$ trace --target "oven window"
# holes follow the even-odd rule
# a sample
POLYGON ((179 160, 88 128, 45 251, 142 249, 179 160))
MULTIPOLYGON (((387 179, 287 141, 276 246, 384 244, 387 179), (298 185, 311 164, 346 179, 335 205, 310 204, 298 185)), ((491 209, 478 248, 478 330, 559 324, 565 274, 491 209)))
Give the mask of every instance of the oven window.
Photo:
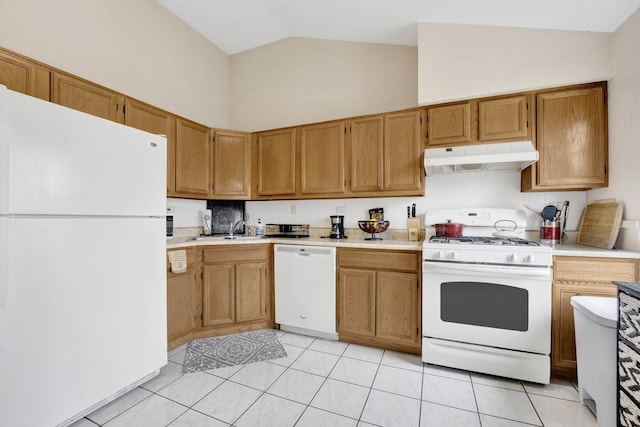
POLYGON ((529 303, 527 290, 511 286, 481 282, 469 282, 456 281, 441 283, 441 321, 525 332, 528 330, 528 311, 529 303))

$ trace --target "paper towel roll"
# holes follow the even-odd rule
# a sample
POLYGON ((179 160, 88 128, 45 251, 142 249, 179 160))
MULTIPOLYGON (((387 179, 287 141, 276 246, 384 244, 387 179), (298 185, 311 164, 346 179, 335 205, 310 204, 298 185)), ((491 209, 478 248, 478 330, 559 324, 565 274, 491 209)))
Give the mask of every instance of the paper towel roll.
POLYGON ((211 235, 212 231, 212 212, 210 209, 206 209, 203 213, 202 218, 203 225, 204 235, 211 235))

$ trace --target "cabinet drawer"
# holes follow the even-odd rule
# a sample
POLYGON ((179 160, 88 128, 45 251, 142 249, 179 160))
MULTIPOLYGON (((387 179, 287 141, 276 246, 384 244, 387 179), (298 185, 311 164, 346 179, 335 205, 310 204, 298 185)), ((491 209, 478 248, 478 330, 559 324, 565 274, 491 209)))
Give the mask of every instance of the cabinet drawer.
POLYGON ((419 269, 420 253, 416 252, 410 252, 378 250, 338 249, 338 267, 351 267, 371 269, 397 270, 415 272, 419 269))
POLYGON ((637 263, 635 259, 617 258, 597 258, 575 257, 554 257, 554 280, 596 282, 600 282, 609 283, 613 281, 637 281, 637 263))
POLYGON ((201 253, 199 248, 192 247, 194 248, 181 248, 171 249, 167 250, 167 256, 166 263, 167 273, 170 269, 169 262, 168 253, 176 251, 183 250, 186 252, 187 262, 187 266, 190 267, 200 262, 200 257, 201 253))
POLYGON ((253 260, 265 260, 267 257, 268 245, 259 244, 243 244, 235 246, 227 245, 205 248, 203 254, 204 262, 205 264, 212 263, 231 262, 253 260))

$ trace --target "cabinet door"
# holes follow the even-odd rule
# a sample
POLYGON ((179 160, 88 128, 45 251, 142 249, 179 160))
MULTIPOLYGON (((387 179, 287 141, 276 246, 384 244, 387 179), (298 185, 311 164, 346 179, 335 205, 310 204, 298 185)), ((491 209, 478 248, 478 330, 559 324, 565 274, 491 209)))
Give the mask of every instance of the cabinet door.
POLYGON ((617 293, 617 287, 613 285, 561 282, 553 281, 552 308, 552 347, 551 362, 552 372, 556 375, 571 378, 576 378, 577 365, 576 360, 575 335, 574 313, 570 301, 571 297, 576 295, 595 296, 606 296, 615 297, 617 293))
POLYGON ((454 145, 471 141, 471 102, 428 108, 428 138, 427 145, 431 147, 446 145, 454 145))
POLYGON ((338 271, 337 307, 338 313, 338 333, 351 333, 360 335, 373 337, 375 334, 375 288, 376 272, 370 271, 340 268, 338 271))
POLYGON ((607 186, 607 123, 604 84, 592 87, 537 94, 537 146, 540 158, 535 165, 537 174, 537 185, 548 186, 559 189, 583 189, 607 186))
POLYGON ((211 145, 209 139, 210 132, 208 128, 193 122, 178 117, 176 124, 176 192, 188 196, 206 198, 210 193, 211 188, 210 183, 211 175, 210 171, 211 163, 211 145))
POLYGON ((421 161, 423 149, 420 128, 420 112, 418 110, 409 112, 385 115, 384 120, 384 191, 421 190, 422 186, 423 166, 421 161))
POLYGON ((574 325, 573 308, 570 304, 570 298, 575 295, 606 296, 616 296, 617 288, 610 282, 614 281, 633 282, 638 280, 638 263, 635 259, 625 258, 606 258, 584 257, 553 256, 553 273, 554 277, 552 301, 552 371, 553 375, 576 378, 575 332, 574 325))
POLYGON ((215 131, 213 145, 213 190, 215 196, 227 198, 249 198, 250 193, 251 164, 249 135, 245 133, 226 131, 215 131))
POLYGON ((26 59, 8 52, 0 51, 0 83, 11 90, 49 101, 50 97, 50 89, 49 82, 50 74, 48 70, 26 59))
POLYGON ((123 122, 123 96, 119 94, 77 78, 57 72, 52 72, 52 92, 51 101, 58 104, 102 118, 121 123, 123 122))
POLYGON ((235 305, 236 298, 235 291, 235 268, 234 264, 216 264, 214 265, 204 265, 203 270, 203 326, 213 326, 230 325, 234 323, 236 318, 235 305))
POLYGON ((167 192, 169 196, 175 193, 175 152, 176 148, 175 141, 176 134, 175 130, 176 124, 176 117, 170 113, 128 97, 125 101, 125 113, 124 124, 150 133, 164 135, 167 137, 167 192))
POLYGON ((296 158, 296 129, 293 128, 278 130, 259 133, 256 138, 255 153, 256 192, 258 196, 291 195, 295 194, 296 158))
POLYGON ((418 278, 416 274, 395 272, 377 272, 376 305, 376 336, 382 338, 393 341, 415 343, 419 340, 419 324, 418 307, 420 303, 419 296, 418 278))
POLYGON ((266 267, 265 263, 257 262, 252 263, 240 263, 236 265, 236 323, 246 322, 267 321, 266 314, 266 267))
POLYGON ((350 124, 350 147, 351 181, 350 190, 353 192, 383 191, 384 146, 383 117, 379 116, 352 120, 350 124))
POLYGON ((168 273, 167 280, 167 331, 169 343, 186 335, 195 330, 198 325, 199 314, 197 311, 197 277, 198 273, 195 268, 190 268, 186 273, 176 274, 172 273, 168 273))
POLYGON ((529 104, 527 95, 516 96, 485 100, 480 100, 478 103, 479 124, 478 133, 478 138, 480 141, 521 140, 531 137, 529 131, 528 120, 529 104))
POLYGON ((301 194, 318 194, 345 193, 345 122, 340 121, 300 127, 300 154, 301 194))

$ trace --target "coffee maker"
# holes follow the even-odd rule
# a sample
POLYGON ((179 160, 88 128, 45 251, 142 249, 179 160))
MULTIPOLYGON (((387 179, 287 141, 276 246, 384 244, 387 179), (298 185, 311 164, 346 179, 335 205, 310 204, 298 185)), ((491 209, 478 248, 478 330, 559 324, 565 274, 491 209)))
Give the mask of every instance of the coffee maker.
POLYGON ((336 239, 340 239, 347 238, 344 233, 344 216, 340 215, 330 215, 331 223, 331 230, 329 238, 336 239))

